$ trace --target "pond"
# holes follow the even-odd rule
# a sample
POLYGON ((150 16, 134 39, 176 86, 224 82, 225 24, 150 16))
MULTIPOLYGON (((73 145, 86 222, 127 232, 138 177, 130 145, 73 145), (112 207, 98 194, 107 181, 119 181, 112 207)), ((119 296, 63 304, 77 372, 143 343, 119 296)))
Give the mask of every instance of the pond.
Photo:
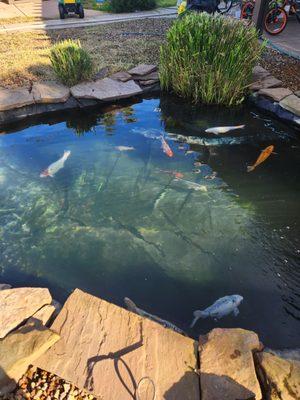
POLYGON ((139 307, 178 325, 194 337, 215 327, 242 327, 256 331, 267 346, 275 348, 298 347, 300 342, 300 228, 300 175, 299 171, 300 151, 299 133, 261 114, 250 106, 234 109, 193 107, 171 97, 143 99, 133 103, 65 114, 28 121, 0 132, 0 281, 6 281, 16 286, 41 285, 49 287, 55 297, 62 302, 75 286, 124 307, 123 298, 129 296, 139 307), (189 328, 194 310, 206 308, 219 298, 230 294, 238 294, 244 297, 238 316, 229 315, 216 322, 211 318, 199 320, 193 329, 189 328), (41 172, 63 155, 64 151, 71 152, 64 165, 53 177, 40 177, 41 172), (272 144, 275 149, 268 159, 252 172, 247 173, 247 165, 253 164, 263 149, 272 144), (219 136, 204 131, 209 127, 246 124, 244 129, 234 130, 219 136), (163 152, 161 140, 162 134, 174 155, 163 152))

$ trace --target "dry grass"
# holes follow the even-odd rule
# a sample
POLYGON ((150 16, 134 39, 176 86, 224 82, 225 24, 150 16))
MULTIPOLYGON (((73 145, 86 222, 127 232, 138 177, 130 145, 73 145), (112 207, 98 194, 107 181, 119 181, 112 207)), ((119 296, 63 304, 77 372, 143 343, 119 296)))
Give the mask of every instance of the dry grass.
POLYGON ((5 18, 0 18, 0 25, 5 25, 22 23, 26 23, 42 21, 42 18, 30 16, 17 16, 19 17, 5 18))
POLYGON ((170 19, 160 20, 150 20, 126 22, 81 29, 71 29, 43 32, 28 32, 0 35, 0 86, 8 87, 25 85, 30 86, 31 82, 50 79, 55 80, 54 74, 50 65, 49 52, 51 45, 60 40, 68 38, 80 39, 82 46, 89 51, 95 63, 97 71, 106 66, 110 66, 112 71, 129 68, 139 63, 151 63, 159 61, 159 46, 168 27, 171 23, 170 19))

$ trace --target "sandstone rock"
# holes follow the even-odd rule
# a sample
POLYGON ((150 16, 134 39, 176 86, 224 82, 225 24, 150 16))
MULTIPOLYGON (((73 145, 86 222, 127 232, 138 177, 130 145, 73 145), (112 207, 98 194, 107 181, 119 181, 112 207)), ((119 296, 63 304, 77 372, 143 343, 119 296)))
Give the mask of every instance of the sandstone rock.
POLYGON ((61 84, 55 82, 47 81, 45 82, 37 82, 33 84, 32 91, 33 96, 36 103, 61 103, 66 102, 70 95, 70 89, 65 86, 61 84))
POLYGON ((106 77, 108 75, 109 71, 109 67, 105 67, 101 68, 94 76, 93 79, 96 80, 102 79, 106 77))
POLYGON ((253 76, 253 82, 256 82, 265 78, 271 75, 267 70, 260 66, 255 66, 253 69, 253 73, 252 78, 253 76))
POLYGON ((235 400, 250 399, 261 400, 262 396, 258 380, 257 380, 252 352, 260 349, 259 337, 253 332, 241 329, 214 329, 206 336, 200 337, 199 346, 201 371, 200 372, 202 400, 235 400))
POLYGON ((111 79, 120 81, 125 82, 126 82, 132 79, 132 77, 129 73, 124 71, 120 71, 110 76, 111 79))
POLYGON ((147 81, 142 81, 139 83, 143 86, 149 86, 153 85, 157 83, 157 80, 145 80, 147 81))
POLYGON ((4 338, 7 334, 26 320, 42 307, 47 304, 50 304, 52 299, 48 289, 40 288, 12 288, 14 289, 0 291, 0 338, 4 338))
POLYGON ((83 98, 96 99, 104 101, 108 101, 126 98, 142 93, 141 88, 132 80, 124 82, 117 81, 109 78, 105 78, 92 83, 88 82, 79 84, 72 87, 71 90, 72 95, 77 98, 83 98))
POLYGON ((134 80, 139 81, 141 84, 144 81, 155 80, 153 81, 158 82, 159 80, 159 76, 157 71, 156 71, 149 74, 142 76, 139 75, 135 76, 134 75, 134 80))
POLYGON ((256 355, 259 365, 258 371, 262 383, 263 383, 266 395, 266 400, 296 400, 300 399, 300 362, 298 361, 286 360, 266 352, 263 352, 256 355))
POLYGON ((281 107, 289 111, 298 116, 300 116, 300 98, 297 96, 293 94, 287 97, 286 97, 279 103, 281 107))
POLYGON ((76 289, 66 302, 62 310, 52 325, 52 329, 58 332, 61 338, 57 343, 35 362, 35 365, 59 376, 65 380, 71 382, 81 389, 87 389, 103 400, 121 399, 126 400, 133 400, 135 388, 139 386, 142 394, 149 397, 153 381, 157 399, 177 399, 192 400, 199 399, 199 381, 198 376, 190 370, 197 367, 197 358, 195 341, 171 331, 152 321, 143 318, 124 309, 76 289))
POLYGON ((26 324, 0 341, 0 395, 3 395, 9 392, 15 388, 17 382, 26 371, 29 365, 32 364, 35 359, 40 356, 59 339, 59 335, 52 331, 42 326, 36 329, 33 324, 26 324))
POLYGON ((273 100, 277 102, 279 102, 286 97, 292 94, 292 91, 286 88, 270 88, 266 89, 260 89, 258 93, 260 95, 264 96, 273 100))
POLYGON ((16 108, 20 108, 27 105, 33 104, 34 102, 33 94, 29 92, 26 88, 21 88, 17 89, 0 89, 0 111, 4 111, 16 108))
POLYGON ((299 90, 294 93, 297 97, 300 97, 300 90, 299 90))
POLYGON ((11 289, 12 286, 8 284, 3 283, 2 285, 0 282, 0 292, 2 290, 11 289))
POLYGON ((33 315, 30 319, 29 317, 28 323, 36 323, 36 322, 40 323, 45 326, 46 326, 49 321, 56 310, 55 306, 50 304, 44 306, 34 314, 33 315))
POLYGON ((140 64, 127 72, 133 76, 139 75, 140 76, 151 74, 150 73, 157 70, 157 66, 155 65, 140 64))
POLYGON ((261 89, 271 88, 275 88, 281 86, 283 82, 272 76, 267 76, 269 77, 263 78, 263 79, 253 83, 249 86, 250 90, 257 91, 261 89))

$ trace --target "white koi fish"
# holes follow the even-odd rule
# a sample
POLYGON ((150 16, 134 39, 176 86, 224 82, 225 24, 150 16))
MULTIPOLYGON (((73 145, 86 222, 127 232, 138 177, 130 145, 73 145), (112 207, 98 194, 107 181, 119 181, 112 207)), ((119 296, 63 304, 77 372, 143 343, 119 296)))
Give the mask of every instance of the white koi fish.
POLYGON ((216 135, 226 133, 232 130, 241 129, 242 129, 246 126, 244 125, 241 125, 237 126, 229 126, 217 127, 209 128, 204 131, 207 133, 212 133, 216 135))
POLYGON ((178 181, 183 183, 188 189, 192 189, 198 191, 207 192, 207 187, 205 185, 201 185, 195 182, 194 182, 179 178, 177 178, 173 180, 176 181, 178 181))
POLYGON ((231 313, 233 313, 236 317, 239 313, 238 307, 243 300, 243 297, 239 295, 232 295, 226 296, 221 298, 216 301, 210 306, 203 311, 197 310, 193 313, 194 319, 191 324, 191 329, 195 325, 199 318, 206 318, 211 317, 215 319, 219 319, 231 313))
POLYGON ((181 329, 177 327, 173 324, 156 316, 149 313, 137 307, 134 302, 130 299, 126 297, 125 296, 124 301, 128 310, 137 314, 143 317, 149 318, 150 319, 164 326, 177 332, 178 333, 185 335, 185 334, 181 329))
POLYGON ((131 146, 116 146, 115 149, 119 151, 130 151, 135 150, 135 148, 131 146))
POLYGON ((48 166, 48 168, 41 172, 40 177, 54 177, 54 176, 58 171, 64 167, 64 164, 66 160, 67 160, 71 153, 71 151, 64 151, 64 153, 62 157, 60 159, 53 163, 48 166))

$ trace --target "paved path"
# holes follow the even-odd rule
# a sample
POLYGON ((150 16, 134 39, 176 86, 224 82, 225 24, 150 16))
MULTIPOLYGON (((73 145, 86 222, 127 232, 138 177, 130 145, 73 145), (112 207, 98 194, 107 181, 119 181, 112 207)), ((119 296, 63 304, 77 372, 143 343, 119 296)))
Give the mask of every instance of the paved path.
POLYGON ((170 8, 165 8, 149 11, 130 13, 115 14, 107 13, 101 13, 100 15, 87 17, 81 20, 76 17, 70 17, 64 20, 57 19, 53 20, 47 20, 34 22, 14 24, 7 24, 3 23, 0 26, 0 33, 6 33, 20 31, 45 30, 55 29, 74 28, 92 26, 117 22, 150 18, 175 17, 177 14, 175 6, 170 8))
POLYGON ((290 17, 287 25, 284 31, 280 34, 276 36, 272 36, 266 33, 264 35, 266 39, 270 42, 272 47, 276 48, 288 54, 300 59, 300 23, 298 23, 295 17, 290 17))

